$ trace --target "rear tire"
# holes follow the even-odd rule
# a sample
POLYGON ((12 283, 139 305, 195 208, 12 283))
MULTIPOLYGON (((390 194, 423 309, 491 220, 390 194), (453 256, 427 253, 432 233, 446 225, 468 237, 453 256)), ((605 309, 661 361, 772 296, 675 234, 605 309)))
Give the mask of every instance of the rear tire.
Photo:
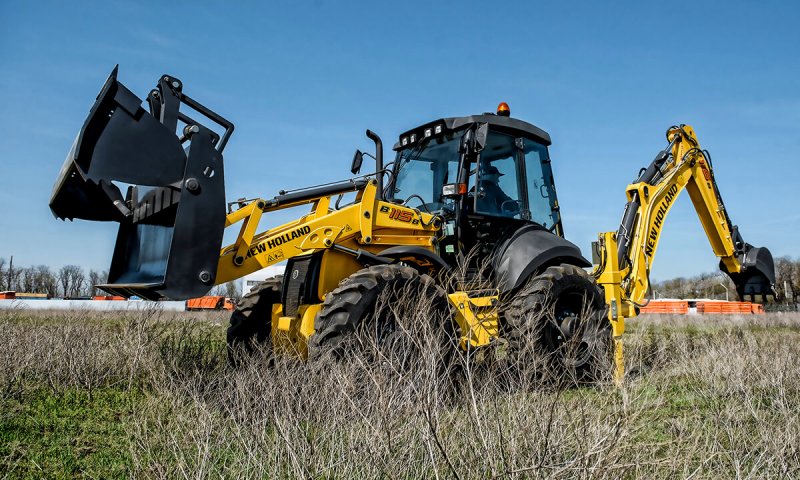
POLYGON ((283 276, 279 275, 261 282, 242 298, 231 315, 226 337, 229 362, 233 365, 237 365, 239 360, 252 354, 257 350, 268 352, 271 351, 271 328, 272 306, 281 302, 281 293, 283 276))
POLYGON ((399 362, 405 368, 421 353, 433 345, 424 343, 426 338, 433 338, 441 349, 438 353, 443 356, 438 363, 446 363, 449 358, 448 352, 455 350, 451 344, 453 336, 452 319, 444 290, 428 275, 418 273, 415 269, 404 265, 393 264, 373 266, 360 270, 342 281, 338 287, 327 295, 322 308, 315 321, 315 334, 309 338, 309 359, 313 361, 330 355, 339 359, 351 353, 370 352, 370 356, 399 362))
POLYGON ((611 371, 612 347, 611 325, 604 316, 605 308, 603 294, 593 280, 583 269, 567 264, 552 266, 530 280, 527 286, 512 299, 504 310, 501 323, 503 334, 508 343, 508 356, 516 372, 527 378, 532 372, 540 379, 571 383, 585 383, 594 382, 608 375, 611 371))

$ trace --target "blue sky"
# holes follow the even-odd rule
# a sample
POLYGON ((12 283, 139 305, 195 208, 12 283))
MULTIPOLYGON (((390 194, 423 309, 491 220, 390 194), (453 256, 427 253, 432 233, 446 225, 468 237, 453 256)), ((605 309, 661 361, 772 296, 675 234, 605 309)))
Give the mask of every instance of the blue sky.
MULTIPOLYGON (((670 4, 662 2, 399 2, 395 4, 329 2, 21 2, 0 1, 0 125, 3 165, 0 177, 0 257, 14 256, 16 264, 82 265, 86 269, 108 267, 115 237, 114 224, 55 221, 46 205, 55 177, 104 79, 118 62, 121 81, 143 98, 161 73, 169 73, 183 80, 186 92, 236 123, 236 131, 225 153, 228 198, 276 195, 277 191, 345 178, 354 148, 370 149, 363 130, 370 127, 391 146, 399 132, 436 118, 492 111, 500 100, 510 103, 512 114, 547 130, 553 138, 551 153, 567 237, 587 253, 597 232, 616 229, 624 206, 624 188, 664 145, 664 129, 679 122, 694 125, 703 146, 711 151, 720 188, 732 218, 750 244, 769 247, 775 255, 800 255, 800 210, 796 199, 800 180, 800 3, 739 1, 670 4)), ((652 276, 658 280, 716 270, 717 263, 685 194, 669 215, 652 276)))

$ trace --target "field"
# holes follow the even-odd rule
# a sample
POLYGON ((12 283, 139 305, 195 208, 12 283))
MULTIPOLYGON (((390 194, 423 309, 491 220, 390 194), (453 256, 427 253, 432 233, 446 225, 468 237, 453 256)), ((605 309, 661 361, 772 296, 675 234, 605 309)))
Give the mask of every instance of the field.
POLYGON ((149 311, 138 314, 5 311, 0 318, 0 478, 134 477, 155 478, 616 478, 799 478, 800 466, 800 314, 741 317, 643 317, 630 322, 626 342, 629 376, 621 389, 609 383, 594 387, 568 388, 499 381, 476 360, 454 377, 437 376, 433 357, 408 370, 369 363, 359 356, 343 362, 305 364, 278 358, 266 365, 257 359, 234 369, 227 365, 224 344, 225 315, 149 311))

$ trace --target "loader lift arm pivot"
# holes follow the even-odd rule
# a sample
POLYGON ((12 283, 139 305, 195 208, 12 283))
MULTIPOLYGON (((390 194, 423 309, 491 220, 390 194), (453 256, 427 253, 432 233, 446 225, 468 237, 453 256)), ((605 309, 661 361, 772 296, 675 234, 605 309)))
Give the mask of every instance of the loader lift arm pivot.
POLYGON ((772 256, 766 248, 758 248, 744 242, 736 226, 732 224, 719 192, 714 176, 710 154, 701 148, 693 129, 689 125, 672 126, 667 132, 668 147, 660 152, 649 166, 641 171, 636 181, 625 189, 628 201, 618 231, 601 233, 598 241, 593 244, 596 267, 594 276, 603 288, 616 345, 617 379, 623 375, 621 336, 624 332, 624 319, 636 316, 650 289, 649 277, 666 217, 681 192, 687 190, 715 255, 720 258, 720 268, 732 278, 740 298, 763 299, 774 294, 775 277, 772 256))

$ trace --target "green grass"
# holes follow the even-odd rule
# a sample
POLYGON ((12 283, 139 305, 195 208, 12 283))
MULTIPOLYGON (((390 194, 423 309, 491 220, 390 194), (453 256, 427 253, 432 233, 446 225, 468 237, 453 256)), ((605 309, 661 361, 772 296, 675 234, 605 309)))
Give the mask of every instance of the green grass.
POLYGON ((800 317, 764 315, 759 321, 722 319, 642 318, 631 323, 625 346, 632 373, 622 390, 610 385, 588 388, 508 391, 477 383, 472 394, 464 384, 455 399, 438 399, 436 390, 416 377, 406 379, 342 365, 304 366, 291 361, 232 372, 225 363, 224 320, 215 315, 153 314, 128 315, 0 312, 0 478, 257 477, 355 478, 385 476, 412 478, 431 476, 434 469, 445 479, 456 470, 461 478, 514 477, 676 478, 695 474, 700 478, 800 476, 800 373, 800 317))
POLYGON ((0 403, 0 471, 13 478, 123 478, 131 468, 129 437, 126 430, 144 398, 144 394, 131 389, 103 388, 91 392, 74 388, 65 389, 60 392, 39 388, 25 393, 21 398, 7 398, 0 403))

